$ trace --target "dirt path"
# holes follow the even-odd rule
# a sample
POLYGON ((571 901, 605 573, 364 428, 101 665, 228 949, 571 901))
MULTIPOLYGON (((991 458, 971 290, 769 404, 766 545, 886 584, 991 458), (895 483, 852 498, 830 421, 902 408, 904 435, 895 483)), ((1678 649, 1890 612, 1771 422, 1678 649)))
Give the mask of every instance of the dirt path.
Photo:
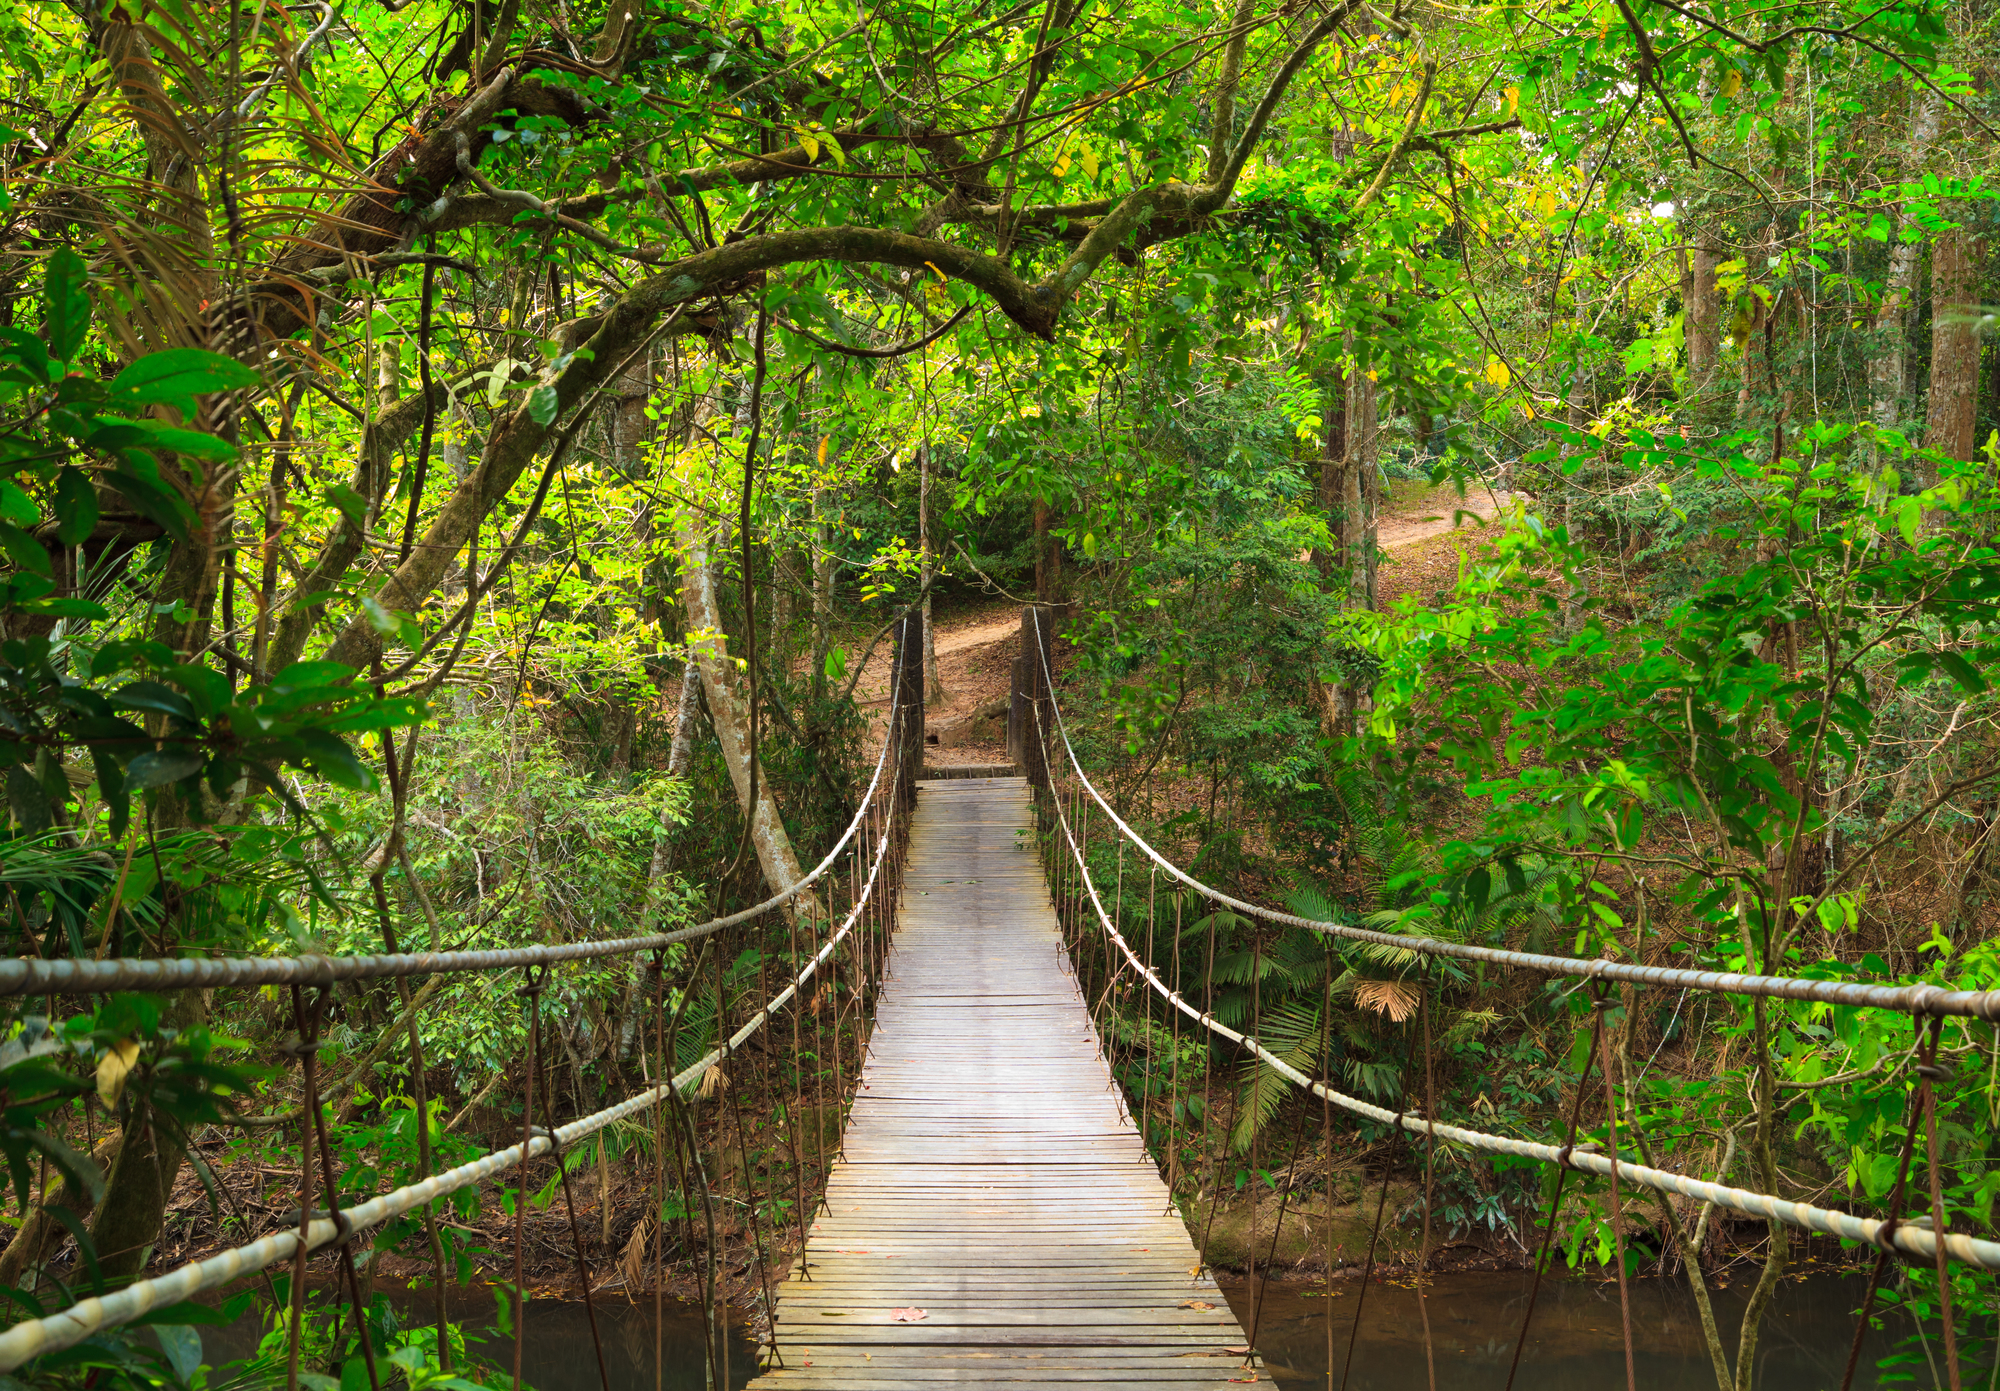
MULTIPOLYGON (((926 710, 927 731, 938 740, 927 749, 926 761, 936 766, 1005 762, 1005 702, 1009 694, 1013 659, 1019 651, 1020 609, 998 599, 939 614, 935 621, 935 646, 946 699, 926 710)), ((1473 532, 1506 510, 1519 494, 1495 494, 1482 486, 1461 498, 1453 487, 1417 488, 1391 500, 1394 509, 1378 526, 1379 545, 1393 554, 1384 558, 1384 587, 1396 594, 1432 580, 1439 573, 1455 573, 1457 548, 1473 532)), ((869 709, 876 739, 886 713, 892 647, 886 638, 869 658, 856 689, 856 698, 869 709)))
POLYGON ((1500 515, 1518 499, 1526 501, 1525 495, 1493 492, 1481 485, 1469 490, 1463 498, 1457 497, 1455 489, 1441 487, 1431 490, 1428 496, 1413 506, 1406 504, 1381 520, 1378 526, 1378 544, 1383 550, 1406 546, 1461 528, 1476 528, 1500 515))

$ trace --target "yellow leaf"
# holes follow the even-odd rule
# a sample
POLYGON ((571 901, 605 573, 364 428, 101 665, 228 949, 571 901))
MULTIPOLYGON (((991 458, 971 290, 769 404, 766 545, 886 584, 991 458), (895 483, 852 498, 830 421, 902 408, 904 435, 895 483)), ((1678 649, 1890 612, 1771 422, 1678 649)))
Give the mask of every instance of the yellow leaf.
POLYGON ((1086 174, 1090 179, 1095 180, 1099 171, 1099 162, 1097 153, 1094 148, 1086 147, 1080 155, 1080 161, 1086 174))
POLYGON ((1519 86, 1509 86, 1504 89, 1507 105, 1507 116, 1511 118, 1517 115, 1520 92, 1519 86))
POLYGON ((1071 165, 1070 157, 1065 153, 1058 157, 1052 172, 1059 178, 1066 177, 1067 172, 1071 165))
POLYGON ((1538 214, 1545 220, 1552 218, 1556 211, 1556 200, 1552 191, 1544 189, 1537 196, 1535 203, 1535 208, 1538 214))
POLYGON ((801 146, 806 150, 808 160, 816 162, 819 156, 820 147, 818 141, 811 135, 803 131, 799 132, 801 146))
POLYGON ((1504 388, 1511 381, 1511 373, 1506 363, 1498 358, 1490 358, 1485 370, 1485 380, 1495 386, 1504 388))
POLYGON ((127 1039, 112 1044, 100 1061, 96 1073, 97 1094, 107 1109, 115 1109, 127 1079, 139 1052, 137 1042, 127 1039))
POLYGON ((830 436, 822 436, 817 448, 817 463, 823 466, 827 462, 830 440, 830 436))
POLYGON ((1740 71, 1732 66, 1723 73, 1720 89, 1720 95, 1725 98, 1733 98, 1742 86, 1742 76, 1740 71))

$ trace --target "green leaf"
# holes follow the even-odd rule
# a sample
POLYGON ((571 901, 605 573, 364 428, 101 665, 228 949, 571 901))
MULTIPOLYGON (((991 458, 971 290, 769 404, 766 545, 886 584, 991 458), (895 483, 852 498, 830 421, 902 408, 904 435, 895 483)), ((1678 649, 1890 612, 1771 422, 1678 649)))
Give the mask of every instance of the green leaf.
POLYGON ((373 627, 383 636, 391 638, 395 637, 401 632, 402 624, 397 615, 383 606, 374 595, 363 595, 360 602, 366 616, 373 627))
POLYGON ((20 601, 16 606, 23 611, 48 615, 60 618, 72 618, 90 621, 103 621, 109 617, 109 612, 104 606, 81 599, 67 598, 49 598, 20 601))
POLYGON ((1939 652, 1936 657, 1937 663, 1946 670, 1967 694, 1976 694, 1986 691, 1988 683, 1981 673, 1961 655, 1953 652, 1939 652))
POLYGON ((183 348, 149 354, 122 370, 109 386, 107 400, 111 411, 136 414, 139 406, 163 404, 178 410, 185 420, 193 420, 197 413, 196 398, 200 395, 256 385, 258 374, 234 360, 206 350, 183 348))
POLYGON ((343 685, 355 675, 355 669, 337 662, 325 661, 300 661, 287 666, 272 678, 271 685, 276 692, 288 692, 323 686, 343 685))
POLYGON ((54 1167, 88 1194, 92 1205, 102 1201, 105 1189, 103 1173, 96 1162, 58 1137, 45 1130, 38 1130, 30 1136, 30 1143, 45 1154, 54 1167))
POLYGON ((182 1324, 162 1324, 155 1327, 155 1334, 169 1363, 183 1382, 190 1382, 202 1363, 203 1352, 201 1335, 196 1328, 182 1324))
POLYGON ((9 480, 0 479, 0 517, 26 527, 36 526, 40 519, 40 512, 33 500, 16 484, 9 480))
POLYGON ((545 427, 552 424, 560 409, 559 397, 555 385, 547 384, 536 388, 529 397, 528 412, 534 422, 545 427))
POLYGON ((78 468, 64 467, 58 475, 55 487, 55 508, 58 537, 65 546, 77 546, 89 537, 99 519, 100 511, 95 492, 87 475, 78 468))
POLYGON ((172 748, 142 754, 132 760, 125 769, 126 786, 130 790, 144 790, 170 785, 201 771, 205 761, 201 753, 188 749, 172 748))
MULTIPOLYGON (((192 516, 185 503, 154 479, 148 479, 127 467, 111 471, 106 481, 143 516, 158 525, 175 540, 184 543, 187 538, 186 522, 192 516)), ((126 456, 146 460, 147 455, 126 456)))
POLYGON ((64 363, 73 362, 88 334, 92 309, 87 293, 88 277, 85 262, 73 251, 65 246, 57 250, 47 261, 44 286, 44 328, 50 356, 64 363))
POLYGON ((53 567, 47 551, 26 532, 14 524, 0 521, 0 549, 4 549, 7 558, 22 570, 46 579, 53 579, 53 567))
POLYGON ((359 790, 372 790, 375 781, 372 772, 360 763, 346 743, 334 734, 318 729, 304 729, 296 735, 297 742, 304 748, 311 767, 322 776, 340 785, 359 790))
POLYGON ((365 500, 349 486, 336 483, 325 488, 325 497, 333 503, 350 525, 357 530, 364 530, 367 507, 365 500))

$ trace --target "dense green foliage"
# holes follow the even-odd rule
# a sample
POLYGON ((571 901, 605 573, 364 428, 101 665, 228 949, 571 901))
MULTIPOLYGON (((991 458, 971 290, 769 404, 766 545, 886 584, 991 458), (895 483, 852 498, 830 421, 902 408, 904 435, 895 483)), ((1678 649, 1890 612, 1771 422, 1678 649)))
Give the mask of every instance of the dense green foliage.
MULTIPOLYGON (((873 758, 890 620, 916 604, 951 618, 1002 592, 1065 606, 1059 678, 1081 754, 1145 831, 1208 882, 1321 919, 1588 956, 1978 988, 1997 984, 2000 354, 1993 346, 1996 13, 1990 3, 1339 5, 758 3, 303 5, 79 0, 0 15, 0 758, 7 770, 0 898, 15 955, 84 958, 506 947, 630 935, 758 901, 840 834, 873 758), (1478 540, 1391 545, 1385 519, 1481 506, 1478 540)), ((1876 1012, 1621 993, 1606 997, 1261 925, 1125 876, 1115 911, 1215 1014, 1355 1093, 1546 1139, 1577 1100, 1594 1027, 1608 1030, 1627 1151, 1767 1191, 1928 1212, 1931 1167, 1955 1228, 1992 1230, 1995 1036, 1947 1022, 1933 1137, 1911 1141, 1917 1025, 1876 1012)), ((281 1212, 304 1158, 303 1004, 275 992, 20 1001, 0 1018, 0 1126, 16 1233, 0 1260, 13 1318, 137 1276, 166 1251, 259 1233, 232 1181, 281 1212)), ((692 1058, 802 959, 796 925, 774 920, 662 958, 675 1035, 646 1037, 646 961, 566 968, 532 1004, 489 976, 360 985, 326 997, 318 1066, 344 1194, 358 1198, 520 1136, 530 1022, 548 1040, 556 1105, 580 1112, 692 1058)), ((839 980, 801 1001, 755 1077, 710 1077, 686 1114, 688 1147, 740 1201, 720 1230, 653 1128, 630 1125, 564 1162, 602 1185, 604 1264, 702 1263, 722 1240, 767 1244, 819 1174, 866 1000, 839 980), (639 1191, 613 1231, 613 1183, 639 1191)), ((1174 1025, 1125 980, 1112 998, 1115 1068, 1188 1212, 1250 1182, 1335 1195, 1342 1167, 1287 1084, 1174 1025)), ((1709 1328, 1719 1387, 1749 1389, 1762 1311, 1793 1253, 1780 1232, 1628 1201, 1628 1259, 1693 1282, 1734 1259, 1761 1265, 1741 1338, 1709 1328)), ((199 1309, 40 1362, 37 1384, 200 1385, 199 1309)), ((374 1246, 465 1277, 495 1261, 476 1224, 554 1200, 541 1171, 381 1233, 374 1246)), ((1437 1173, 1440 1228, 1527 1239, 1549 1176, 1446 1153, 1437 1173)), ((408 1386, 491 1384, 463 1344, 400 1328, 375 1304, 373 1346, 408 1386)), ((1986 1375, 2000 1318, 1989 1277, 1957 1271, 1953 1327, 1968 1375, 1986 1375)), ((1909 1365, 1930 1369, 1943 1314, 1934 1271, 1891 1281, 1909 1365)), ((1576 1184, 1558 1217, 1573 1264, 1611 1258, 1606 1195, 1576 1184)), ((358 1330, 315 1304, 303 1375, 352 1384, 358 1330)), ((287 1378, 289 1332, 274 1322, 250 1381, 287 1378)), ((1364 1128, 1374 1170, 1415 1171, 1417 1153, 1364 1128)))

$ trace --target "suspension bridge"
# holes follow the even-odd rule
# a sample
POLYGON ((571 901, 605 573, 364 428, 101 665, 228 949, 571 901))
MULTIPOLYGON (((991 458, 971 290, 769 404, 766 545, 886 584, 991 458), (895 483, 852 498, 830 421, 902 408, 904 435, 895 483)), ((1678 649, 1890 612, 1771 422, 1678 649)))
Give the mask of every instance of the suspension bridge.
MULTIPOLYGON (((1911 1221, 1867 1217, 1632 1162, 1618 1144, 1547 1143, 1456 1126, 1410 1102, 1396 1112, 1348 1095, 1296 1067, 1206 1012, 1206 981, 1192 999, 1124 934, 1086 851, 1093 836, 1112 838, 1153 876, 1248 917, 1428 957, 1452 957, 1561 977, 1893 1010, 1929 1027, 1932 1063, 1942 1019, 2000 1020, 2000 993, 1698 971, 1545 955, 1376 932, 1275 911, 1203 885, 1145 841, 1097 788, 1073 749, 1057 703, 1046 610, 1026 612, 1008 733, 1019 776, 922 780, 921 645, 914 616, 902 623, 885 742, 854 818, 824 859, 796 883, 754 907, 674 932, 510 950, 298 957, 0 961, 0 997, 276 985, 325 991, 340 981, 524 968, 531 999, 561 963, 654 955, 654 1039, 666 1037, 661 953, 779 913, 812 936, 789 953, 793 976, 767 982, 698 1060, 609 1107, 557 1124, 546 1086, 523 1118, 523 1142, 342 1208, 331 1191, 314 1197, 311 1127, 302 1138, 301 1204, 286 1224, 242 1245, 0 1330, 0 1373, 162 1308, 329 1247, 340 1253, 358 1306, 349 1248, 368 1229, 562 1150, 620 1120, 677 1113, 712 1070, 781 1017, 798 1032, 829 987, 836 1001, 833 1087, 847 1120, 820 1204, 799 1204, 802 1256, 790 1273, 766 1284, 770 1333, 758 1385, 839 1391, 1001 1381, 1113 1386, 1156 1383, 1219 1387, 1261 1378, 1252 1343, 1207 1274, 1110 1073, 1095 1020, 1112 981, 1142 984, 1150 1009, 1234 1044, 1334 1110, 1423 1141, 1541 1161, 1569 1173, 1609 1179, 1615 1228, 1620 1185, 1688 1198, 1735 1213, 1873 1246, 1887 1259, 2000 1270, 2000 1243, 1911 1221), (864 1040, 858 1077, 841 1071, 841 1019, 864 1040), (1077 953, 1088 941, 1097 970, 1079 977, 1077 953)), ((1931 1072, 1919 1066, 1902 1160, 1909 1167, 1931 1072)), ((302 1055, 310 1057, 312 1011, 299 1007, 302 1055)), ((752 1226, 752 1261, 779 1244, 752 1226)), ((304 1115, 320 1113, 308 1064, 304 1115)), ((537 1054, 533 1028, 527 1060, 531 1099, 537 1054)), ((709 1243, 711 1282, 723 1254, 709 1243)), ((592 1285, 578 1245, 581 1286, 592 1285)))
POLYGON ((778 1292, 774 1363, 752 1386, 852 1391, 923 1384, 1061 1381, 1065 1385, 1217 1387, 1247 1381, 1245 1336, 1201 1261, 1113 1083, 1036 854, 1033 800, 1024 777, 922 782, 908 841, 895 943, 843 1148, 799 1268, 778 1292))

